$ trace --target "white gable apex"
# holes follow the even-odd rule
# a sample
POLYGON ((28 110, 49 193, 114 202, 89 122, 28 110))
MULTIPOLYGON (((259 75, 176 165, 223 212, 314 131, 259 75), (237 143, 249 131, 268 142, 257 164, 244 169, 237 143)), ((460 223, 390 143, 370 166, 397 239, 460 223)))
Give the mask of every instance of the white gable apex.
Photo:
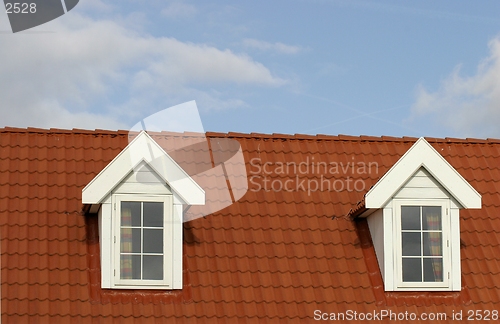
POLYGON ((175 193, 178 194, 185 204, 194 205, 201 205, 205 204, 205 191, 144 131, 143 130, 138 136, 104 168, 82 191, 82 200, 83 204, 100 204, 124 178, 128 176, 141 162, 145 162, 162 180, 166 182, 175 193))
POLYGON ((365 196, 365 204, 366 208, 383 208, 393 197, 397 192, 409 179, 413 175, 422 167, 426 169, 434 179, 442 185, 463 208, 481 208, 481 195, 450 165, 422 136, 370 190, 365 196))

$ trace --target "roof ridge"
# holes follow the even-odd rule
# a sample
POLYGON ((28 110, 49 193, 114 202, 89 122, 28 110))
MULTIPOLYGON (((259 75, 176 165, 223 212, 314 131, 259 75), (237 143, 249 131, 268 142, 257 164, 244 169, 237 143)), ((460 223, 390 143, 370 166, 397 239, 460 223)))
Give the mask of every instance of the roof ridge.
MULTIPOLYGON (((360 141, 395 142, 414 142, 419 138, 410 136, 395 137, 383 135, 381 136, 359 135, 360 136, 340 134, 336 135, 328 134, 316 134, 316 135, 296 133, 295 134, 269 133, 264 133, 220 132, 208 131, 204 133, 208 137, 220 137, 255 138, 278 139, 321 140, 360 141)), ((0 133, 38 133, 75 134, 91 134, 114 135, 125 135, 130 132, 127 130, 84 129, 76 128, 69 129, 57 128, 52 128, 46 129, 42 128, 30 127, 25 128, 19 127, 11 127, 7 126, 0 129, 0 133)), ((457 138, 451 137, 437 138, 428 136, 424 137, 428 142, 437 143, 489 143, 500 144, 500 138, 457 138)), ((191 136, 199 133, 187 132, 174 132, 163 131, 159 132, 153 132, 154 134, 173 133, 191 136)))
POLYGON ((94 129, 94 130, 75 128, 70 129, 56 128, 45 128, 29 127, 25 128, 19 127, 11 127, 7 126, 0 129, 0 133, 41 133, 48 134, 46 133, 65 134, 111 134, 124 135, 130 132, 127 130, 114 130, 94 129))

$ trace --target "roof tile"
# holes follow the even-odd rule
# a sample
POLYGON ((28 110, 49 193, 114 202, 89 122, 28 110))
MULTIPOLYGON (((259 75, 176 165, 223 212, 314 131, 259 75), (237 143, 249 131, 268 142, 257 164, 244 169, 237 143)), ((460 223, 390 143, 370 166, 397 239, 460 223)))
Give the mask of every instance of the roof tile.
MULTIPOLYGON (((291 190, 265 190, 249 184, 249 190, 237 203, 205 217, 191 221, 184 226, 185 267, 189 276, 190 302, 169 301, 158 294, 142 294, 138 300, 123 294, 104 292, 99 288, 98 258, 99 246, 88 237, 89 216, 81 216, 81 189, 125 147, 129 140, 127 131, 50 130, 5 128, 0 130, 0 219, 2 259, 2 318, 11 322, 86 321, 92 318, 98 321, 148 321, 153 317, 159 321, 170 319, 189 321, 232 323, 236 321, 262 322, 311 320, 316 308, 333 313, 351 309, 371 311, 376 307, 393 310, 421 312, 459 310, 468 307, 493 307, 500 302, 496 277, 500 272, 499 246, 500 174, 500 141, 492 139, 427 139, 483 196, 483 210, 461 211, 462 267, 464 288, 462 292, 443 294, 410 294, 384 293, 372 247, 363 243, 358 224, 346 217, 365 194, 417 139, 412 137, 396 138, 391 137, 263 134, 207 133, 208 138, 234 138, 241 144, 249 175, 262 182, 264 175, 277 186, 293 179, 291 190), (272 168, 270 174, 260 166, 266 163, 290 163, 290 167, 281 173, 272 168), (364 183, 362 190, 346 190, 346 176, 364 183), (375 164, 377 169, 362 173, 355 168, 358 162, 375 164), (312 162, 327 164, 327 168, 312 169, 312 162), (331 185, 327 190, 314 189, 315 184, 331 185), (330 169, 336 163, 338 172, 330 169)), ((175 158, 196 173, 199 167, 207 169, 212 165, 189 164, 195 155, 209 150, 197 145, 174 153, 175 158)), ((190 139, 197 134, 165 134, 154 134, 163 143, 179 143, 179 136, 190 139)), ((215 188, 226 185, 225 179, 206 177, 201 180, 215 188)), ((230 197, 215 195, 206 198, 215 201, 230 201, 230 197)))

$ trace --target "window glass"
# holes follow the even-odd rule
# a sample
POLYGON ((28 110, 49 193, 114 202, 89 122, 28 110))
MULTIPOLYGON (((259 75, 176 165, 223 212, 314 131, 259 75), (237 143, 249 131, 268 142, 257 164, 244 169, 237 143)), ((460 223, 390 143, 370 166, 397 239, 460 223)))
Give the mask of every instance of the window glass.
POLYGON ((401 224, 402 230, 419 230, 421 229, 420 214, 420 207, 418 206, 402 206, 401 209, 401 224))
POLYGON ((163 202, 147 202, 121 201, 120 252, 120 279, 151 280, 163 280, 164 243, 163 214, 163 202))
POLYGON ((443 282, 443 254, 442 223, 441 206, 401 206, 401 227, 402 267, 402 276, 403 282, 443 282))
POLYGON ((424 206, 422 207, 423 229, 426 230, 441 230, 441 207, 439 206, 424 206))
POLYGON ((442 256, 442 237, 441 239, 442 233, 440 232, 424 232, 423 235, 423 248, 424 256, 442 256))
POLYGON ((162 254, 163 252, 163 229, 144 229, 144 247, 143 252, 146 253, 158 253, 162 254))
POLYGON ((121 203, 121 222, 122 226, 140 226, 141 224, 141 203, 139 202, 130 202, 124 201, 122 202, 121 203))
POLYGON ((442 282, 443 280, 443 259, 441 258, 425 258, 423 259, 424 265, 424 281, 427 282, 442 282))
POLYGON ((420 233, 408 232, 403 232, 402 235, 402 255, 405 256, 421 256, 421 235, 420 233))
POLYGON ((145 202, 143 203, 144 209, 144 226, 147 227, 163 227, 163 203, 161 202, 145 202))
POLYGON ((120 274, 122 279, 141 279, 141 255, 121 255, 120 264, 120 274))
POLYGON ((422 280, 421 265, 421 259, 419 258, 403 258, 402 262, 403 272, 403 281, 408 282, 421 282, 422 280))
POLYGON ((145 255, 143 261, 143 266, 144 266, 143 270, 144 274, 143 279, 148 280, 162 280, 163 278, 163 257, 161 256, 149 255, 145 255))

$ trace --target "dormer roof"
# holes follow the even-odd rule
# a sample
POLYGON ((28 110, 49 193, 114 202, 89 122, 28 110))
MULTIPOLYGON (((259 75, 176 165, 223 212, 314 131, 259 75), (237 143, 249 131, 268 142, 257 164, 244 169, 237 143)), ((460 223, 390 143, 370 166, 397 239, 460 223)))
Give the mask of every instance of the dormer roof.
POLYGON ((426 140, 421 136, 415 143, 386 173, 368 192, 365 197, 365 208, 383 208, 388 202, 417 171, 421 168, 425 168, 436 181, 459 203, 462 208, 481 208, 481 196, 426 140))
POLYGON ((201 205, 205 203, 205 191, 144 131, 142 131, 82 190, 82 203, 93 205, 100 204, 124 178, 132 172, 143 162, 147 164, 182 200, 185 204, 192 205, 201 205))

